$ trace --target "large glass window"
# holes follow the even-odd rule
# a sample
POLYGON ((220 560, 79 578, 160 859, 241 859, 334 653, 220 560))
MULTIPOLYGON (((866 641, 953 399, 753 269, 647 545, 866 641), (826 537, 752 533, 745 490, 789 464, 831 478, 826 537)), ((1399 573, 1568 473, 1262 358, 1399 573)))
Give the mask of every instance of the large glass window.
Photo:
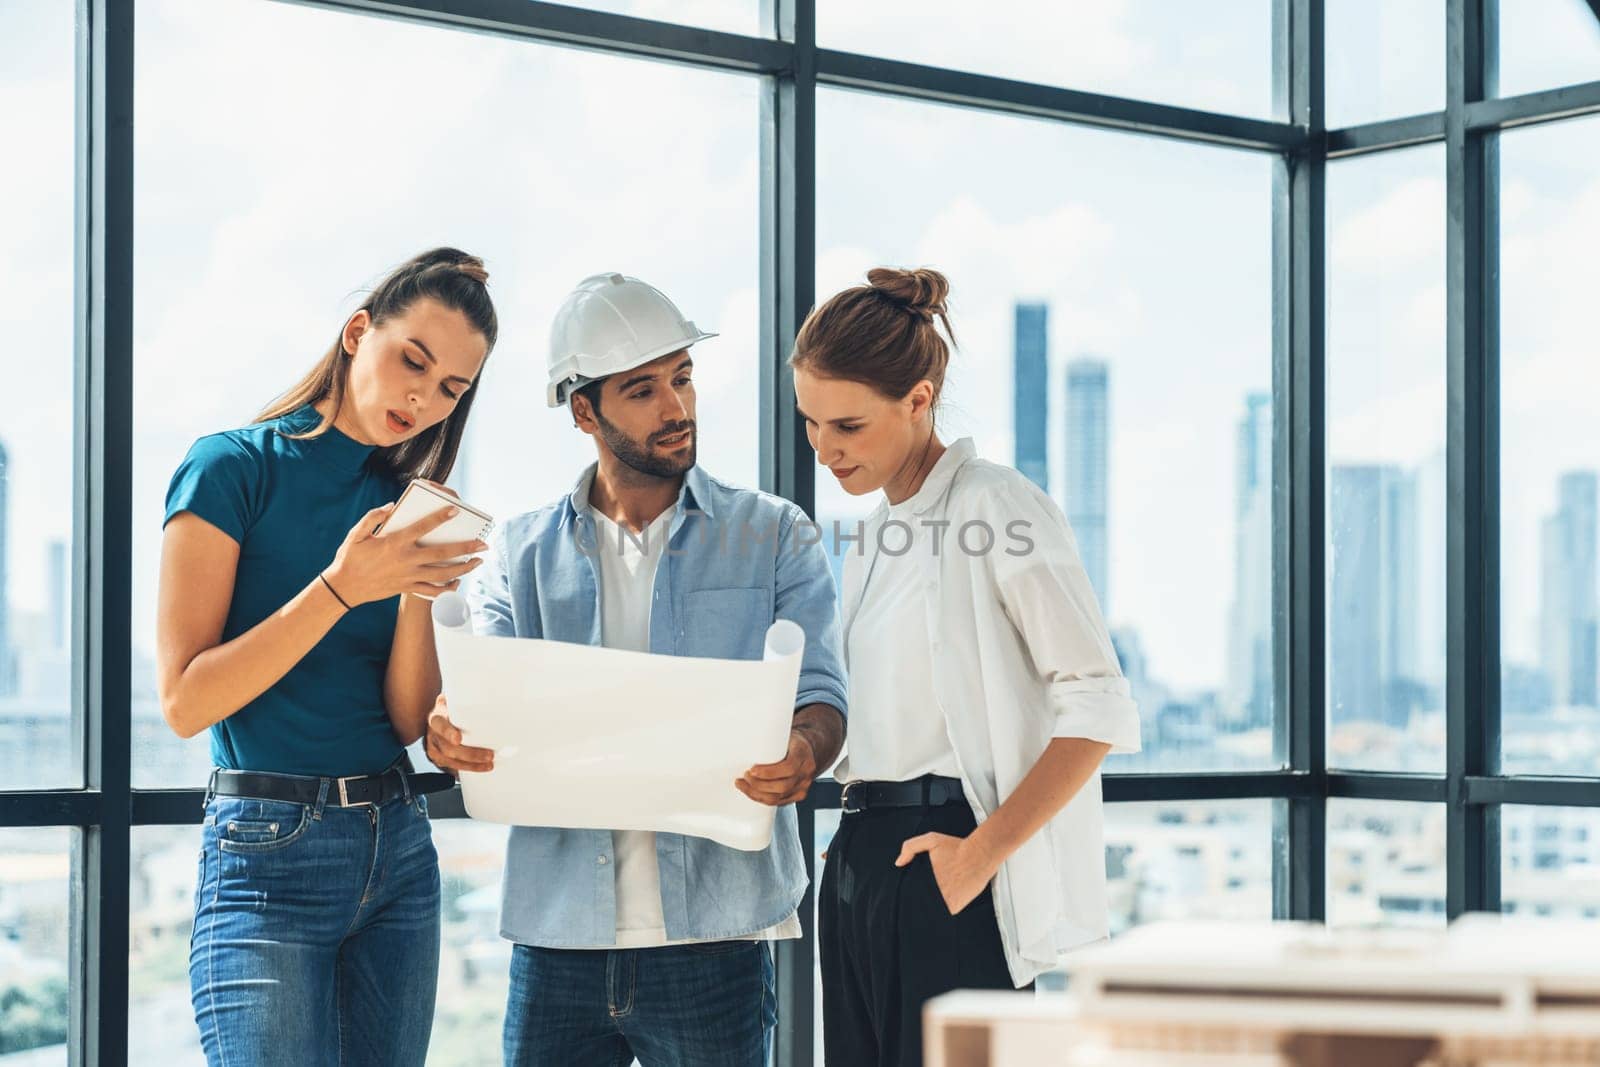
POLYGON ((1501 96, 1510 96, 1573 84, 1600 80, 1600 16, 1588 0, 1488 0, 1499 5, 1498 89, 1501 96))
POLYGON ((1325 83, 1326 127, 1336 128, 1444 109, 1446 8, 1443 0, 1335 0, 1325 4, 1325 83))
POLYGON ((1502 766, 1509 773, 1593 775, 1600 759, 1600 534, 1597 530, 1597 499, 1600 495, 1600 438, 1579 428, 1592 423, 1600 390, 1600 373, 1586 310, 1600 282, 1593 251, 1600 219, 1600 119, 1590 118, 1502 134, 1501 342, 1502 766))
POLYGON ((1220 112, 1265 117, 1272 112, 1271 78, 1273 18, 1271 0, 1235 0, 1219 5, 1194 4, 1176 0, 1149 0, 1112 4, 1020 0, 990 5, 949 1, 881 0, 867 5, 843 0, 817 0, 817 38, 822 47, 1220 112))
POLYGON ((74 385, 74 6, 50 0, 20 0, 0 6, 0 138, 9 148, 0 175, 0 329, 6 351, 2 364, 11 383, 11 399, 0 422, 0 791, 82 784, 81 748, 70 695, 72 634, 71 571, 73 529, 74 385))
POLYGON ((23 1067, 66 1062, 69 1012, 68 957, 73 918, 69 905, 72 870, 70 830, 58 828, 0 829, 0 1064, 23 1067))
MULTIPOLYGON (((953 361, 940 426, 947 441, 971 435, 980 455, 1029 471, 1066 512, 1142 712, 1145 752, 1109 761, 1111 771, 1258 767, 1275 764, 1271 612, 1272 454, 1270 263, 1270 161, 1268 157, 840 92, 818 92, 818 301, 855 283, 875 264, 932 265, 951 278, 951 318, 960 348, 953 361)), ((847 496, 826 469, 817 469, 817 513, 827 531, 833 519, 851 525, 878 501, 847 496)))
MULTIPOLYGON (((1287 205, 1277 155, 1016 116, 1030 82, 1246 117, 1281 119, 1290 68, 1280 1, 969 4, 816 0, 821 70, 846 51, 891 80, 900 61, 989 76, 990 111, 821 87, 813 143, 771 157, 785 89, 809 95, 806 63, 742 72, 673 64, 429 24, 430 15, 369 18, 322 0, 142 0, 130 35, 94 33, 72 0, 0 0, 0 307, 13 400, 0 416, 0 824, 0 901, 0 1066, 31 1067, 70 1059, 75 974, 128 976, 127 1063, 202 1064, 186 976, 200 827, 134 826, 128 886, 101 884, 82 842, 127 828, 62 826, 126 808, 115 751, 104 751, 106 796, 84 792, 85 746, 118 736, 83 716, 124 711, 119 685, 76 652, 130 639, 133 785, 201 791, 210 762, 205 738, 178 742, 159 715, 153 660, 161 506, 171 472, 197 436, 247 423, 323 354, 366 285, 419 249, 453 243, 487 260, 503 328, 452 483, 502 519, 563 495, 593 456, 592 445, 543 400, 548 320, 574 282, 602 270, 644 276, 720 337, 697 349, 702 462, 719 477, 753 485, 764 450, 759 340, 799 265, 821 301, 877 264, 932 265, 949 274, 958 340, 940 427, 1036 481, 1068 516, 1141 711, 1145 751, 1109 761, 1106 771, 1199 775, 1284 768, 1294 666, 1327 677, 1327 763, 1352 790, 1381 796, 1398 774, 1477 773, 1445 762, 1446 631, 1500 626, 1501 726, 1491 773, 1600 777, 1600 456, 1590 426, 1600 385, 1587 312, 1600 285, 1600 117, 1565 118, 1489 135, 1498 243, 1461 242, 1467 278, 1484 265, 1499 289, 1466 293, 1468 321, 1496 324, 1498 397, 1447 389, 1446 240, 1477 221, 1447 214, 1447 154, 1440 145, 1391 149, 1327 164, 1326 213, 1309 219, 1326 237, 1326 403, 1304 426, 1273 406, 1275 336, 1305 293, 1274 293, 1272 218, 1287 205), (1446 619, 1448 404, 1484 405, 1498 436, 1500 617, 1446 619), (1273 627, 1293 578, 1272 571, 1304 530, 1273 446, 1326 428, 1326 647, 1309 653, 1273 627), (128 370, 120 311, 133 299, 131 487, 117 464, 79 477, 98 385, 128 370), (82 530, 97 544, 129 538, 131 626, 75 601, 82 530), (130 953, 73 961, 95 910, 127 906, 130 953), (131 162, 119 137, 123 47, 135 49, 131 162), (132 191, 134 285, 123 276, 122 205, 132 191), (800 242, 762 220, 800 219, 800 242)), ((1264 918, 1289 898, 1273 878, 1326 860, 1326 918, 1333 926, 1437 926, 1446 916, 1446 845, 1475 814, 1469 806, 1328 798, 1325 856, 1311 857, 1283 798, 1111 803, 1104 837, 1113 933, 1159 918, 1264 918)), ((502 1025, 510 952, 498 929, 505 828, 444 819, 434 825, 443 881, 440 982, 429 1064, 479 1063, 502 1025)), ((1444 0, 1330 0, 1325 6, 1325 126, 1337 128, 1441 111, 1456 69, 1444 0)), ((1543 805, 1570 786, 1524 777, 1481 869, 1465 871, 1466 900, 1497 876, 1505 912, 1600 918, 1600 808, 1543 805)), ((1600 81, 1600 23, 1591 0, 1484 0, 1488 91, 1504 97, 1600 81)), ((574 0, 564 19, 608 12, 680 24, 679 46, 709 42, 704 30, 772 38, 778 6, 768 0, 574 0)), ((847 533, 877 500, 850 497, 817 469, 816 515, 847 533)), ((1293 330, 1276 384, 1294 383, 1307 355, 1293 330)), ((840 813, 814 810, 817 871, 840 813)), ((1162 794, 1212 794, 1219 782, 1168 778, 1162 794)), ((169 818, 168 796, 143 796, 132 812, 169 818)), ((98 1034, 114 1063, 125 1035, 98 1034)), ((126 397, 108 397, 113 435, 126 397)))
POLYGON ((549 322, 565 294, 586 275, 609 270, 638 275, 666 289, 694 321, 722 335, 696 349, 702 465, 724 478, 752 486, 757 479, 758 197, 757 80, 292 6, 233 0, 152 0, 139 8, 138 223, 133 551, 135 785, 202 785, 209 762, 204 738, 180 744, 161 722, 152 680, 152 635, 162 502, 171 474, 197 436, 245 424, 325 353, 364 286, 407 255, 443 243, 484 257, 501 322, 499 345, 485 366, 466 444, 451 481, 468 498, 502 519, 565 494, 594 455, 593 446, 562 413, 545 408, 545 361, 549 322), (278 62, 276 42, 303 58, 291 71, 278 62))
POLYGON ((1336 163, 1329 167, 1327 190, 1328 531, 1327 596, 1329 765, 1375 770, 1438 771, 1443 765, 1445 646, 1445 223, 1443 157, 1438 147, 1424 147, 1336 163))

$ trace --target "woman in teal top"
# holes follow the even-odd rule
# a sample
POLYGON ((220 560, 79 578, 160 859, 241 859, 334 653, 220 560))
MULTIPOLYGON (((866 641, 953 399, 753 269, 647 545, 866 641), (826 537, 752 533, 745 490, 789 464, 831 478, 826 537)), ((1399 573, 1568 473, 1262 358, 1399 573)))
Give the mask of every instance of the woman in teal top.
POLYGON ((407 593, 435 593, 478 565, 441 562, 484 549, 480 541, 424 548, 417 541, 448 518, 448 509, 403 530, 375 532, 411 477, 443 481, 454 462, 484 361, 496 340, 497 322, 480 259, 443 247, 413 258, 379 283, 317 366, 250 426, 200 438, 175 473, 166 500, 158 617, 158 685, 166 721, 183 738, 209 729, 215 770, 207 797, 190 964, 191 992, 208 1063, 238 1065, 423 1064, 433 1015, 439 936, 439 875, 422 793, 441 784, 439 775, 411 775, 403 747, 418 738, 441 687, 427 601, 407 593))

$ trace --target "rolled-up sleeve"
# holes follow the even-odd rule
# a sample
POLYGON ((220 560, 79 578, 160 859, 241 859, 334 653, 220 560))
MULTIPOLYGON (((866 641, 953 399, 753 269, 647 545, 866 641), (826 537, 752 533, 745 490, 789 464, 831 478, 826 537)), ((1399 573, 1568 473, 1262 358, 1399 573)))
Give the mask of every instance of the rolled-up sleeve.
POLYGON ((814 529, 799 508, 792 509, 784 518, 777 548, 775 604, 774 618, 791 620, 800 626, 806 637, 795 707, 818 703, 828 704, 847 714, 847 684, 843 661, 838 605, 838 591, 819 537, 808 536, 814 529))
POLYGON ((986 555, 1003 609, 1020 636, 1035 669, 1048 688, 1049 704, 1055 715, 1054 737, 1080 737, 1107 743, 1113 753, 1131 753, 1140 750, 1140 718, 1068 524, 1055 504, 1031 483, 996 480, 981 493, 980 509, 997 536, 995 548, 986 555))

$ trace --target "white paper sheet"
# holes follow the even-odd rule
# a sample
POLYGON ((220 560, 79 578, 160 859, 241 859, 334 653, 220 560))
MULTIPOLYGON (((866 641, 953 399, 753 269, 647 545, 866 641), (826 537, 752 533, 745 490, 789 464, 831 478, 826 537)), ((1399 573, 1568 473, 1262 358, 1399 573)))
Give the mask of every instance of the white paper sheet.
POLYGON ((647 654, 544 640, 473 635, 467 603, 458 592, 438 596, 433 608, 437 649, 450 717, 468 744, 495 750, 494 771, 460 774, 465 807, 473 818, 516 825, 660 831, 704 837, 741 850, 760 850, 770 842, 775 809, 746 798, 733 784, 752 764, 779 762, 786 755, 805 637, 798 624, 781 619, 767 630, 764 661, 742 661, 647 654))

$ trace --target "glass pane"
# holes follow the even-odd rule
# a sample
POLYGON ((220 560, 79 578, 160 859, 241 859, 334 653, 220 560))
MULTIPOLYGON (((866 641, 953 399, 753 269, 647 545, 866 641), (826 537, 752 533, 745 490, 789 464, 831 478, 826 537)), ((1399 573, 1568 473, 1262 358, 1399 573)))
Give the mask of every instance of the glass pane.
POLYGON ((1600 493, 1600 439, 1582 428, 1592 426, 1600 381, 1588 311, 1600 279, 1593 248, 1600 221, 1600 119, 1592 118, 1515 131, 1502 136, 1501 341, 1502 740, 1502 769, 1509 773, 1593 775, 1600 764, 1600 682, 1597 677, 1600 583, 1598 575, 1597 497, 1600 493))
POLYGON ((1445 812, 1443 805, 1401 802, 1330 799, 1327 806, 1327 919, 1329 926, 1442 926, 1446 923, 1445 812))
POLYGON ((564 295, 584 276, 611 269, 639 275, 669 291, 688 317, 722 335, 696 348, 702 464, 718 476, 747 485, 757 481, 759 80, 295 6, 224 0, 151 0, 139 6, 137 212, 136 288, 134 494, 135 785, 200 785, 209 763, 205 739, 178 743, 159 718, 150 667, 162 504, 170 477, 191 443, 200 435, 245 424, 324 352, 366 284, 403 258, 433 245, 454 244, 486 259, 500 318, 500 344, 485 369, 463 453, 451 481, 468 498, 502 519, 564 495, 594 456, 593 444, 559 412, 545 409, 545 354, 550 320, 564 295), (305 58, 291 71, 272 57, 281 47, 305 58), (351 150, 352 115, 360 115, 361 148, 351 150), (526 101, 559 98, 567 105, 528 109, 526 101), (596 113, 603 113, 607 137, 592 137, 596 113), (204 151, 190 139, 196 129, 208 130, 204 151), (694 136, 684 137, 684 116, 693 116, 694 136), (416 71, 431 71, 421 92, 416 71))
POLYGON ((1507 806, 1501 808, 1502 911, 1511 914, 1590 919, 1600 917, 1600 809, 1544 806, 1507 806))
MULTIPOLYGON (((1219 769, 1275 765, 1271 672, 1271 159, 1256 155, 835 91, 818 92, 818 300, 860 281, 876 264, 932 265, 951 277, 952 326, 962 346, 952 363, 940 425, 947 440, 973 435, 980 455, 1039 473, 1070 520, 1141 709, 1145 752, 1111 759, 1110 770, 1219 769)), ((825 468, 817 471, 817 511, 832 547, 831 520, 849 529, 876 504, 877 496, 850 497, 825 468)))
POLYGON ((1443 0, 1338 0, 1325 6, 1325 99, 1328 127, 1335 128, 1441 110, 1445 107, 1446 71, 1445 65, 1446 13, 1443 0))
POLYGON ((5 368, 27 400, 8 404, 0 432, 0 790, 82 785, 81 748, 71 700, 71 545, 73 530, 74 324, 75 56, 74 5, 53 0, 19 0, 0 4, 0 141, 8 146, 7 161, 0 174, 0 334, 6 338, 5 368))
POLYGON ((40 1067, 67 1062, 69 991, 68 968, 70 931, 72 927, 69 890, 72 874, 71 831, 65 828, 23 829, 0 829, 0 952, 0 1063, 12 1067, 40 1067))
POLYGON ((439 985, 428 1058, 429 1067, 473 1067, 497 1056, 508 992, 512 945, 500 936, 500 911, 507 828, 465 819, 452 819, 433 822, 434 842, 440 858, 442 886, 442 917, 439 985))
POLYGON ((1328 252, 1328 651, 1329 763, 1335 766, 1385 770, 1442 771, 1444 739, 1445 609, 1445 187, 1442 149, 1430 146, 1332 164, 1327 182, 1328 252))
POLYGON ((1499 27, 1499 95, 1508 96, 1600 80, 1600 17, 1586 0, 1500 0, 1499 27))
POLYGON ((771 5, 765 0, 565 0, 572 6, 661 21, 691 25, 724 32, 753 36, 772 36, 774 30, 762 16, 763 9, 771 5))
POLYGON ((1225 4, 1197 4, 1176 0, 1136 0, 1119 4, 1061 3, 1050 0, 1015 0, 1002 4, 976 4, 952 0, 878 0, 870 5, 841 0, 817 0, 817 37, 822 47, 1224 113, 1266 117, 1272 114, 1273 7, 1271 0, 1232 0, 1225 4))
POLYGON ((204 1067, 206 1061, 201 1051, 190 994, 189 955, 200 854, 201 827, 195 826, 135 826, 131 838, 129 981, 129 1063, 161 1064, 165 1067, 204 1067))
POLYGON ((1283 846, 1277 841, 1273 808, 1277 800, 1253 800, 1115 803, 1106 805, 1105 838, 1112 935, 1147 922, 1165 919, 1268 919, 1272 918, 1273 856, 1283 846))

